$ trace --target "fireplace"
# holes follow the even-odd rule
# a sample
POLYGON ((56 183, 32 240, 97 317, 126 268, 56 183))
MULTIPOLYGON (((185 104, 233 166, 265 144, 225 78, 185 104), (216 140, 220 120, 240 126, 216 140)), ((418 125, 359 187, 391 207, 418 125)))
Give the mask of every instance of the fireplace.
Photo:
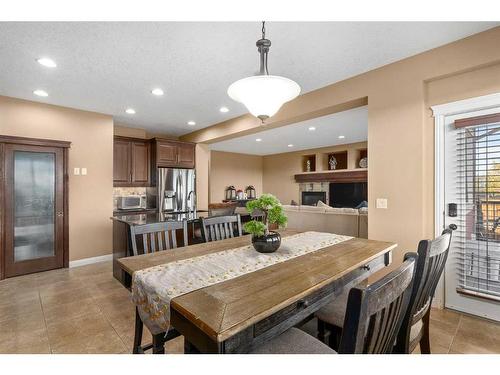
POLYGON ((321 202, 326 203, 326 192, 321 192, 303 191, 302 194, 301 204, 304 205, 316 206, 318 202, 319 201, 323 201, 321 202))

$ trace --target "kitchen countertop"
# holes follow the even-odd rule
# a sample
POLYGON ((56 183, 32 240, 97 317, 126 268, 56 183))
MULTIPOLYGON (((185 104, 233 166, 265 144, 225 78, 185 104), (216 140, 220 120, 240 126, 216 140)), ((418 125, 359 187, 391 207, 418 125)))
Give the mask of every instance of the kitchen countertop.
MULTIPOLYGON (((111 219, 131 225, 142 225, 170 221, 182 221, 183 219, 187 219, 188 223, 197 222, 202 218, 209 217, 208 211, 204 210, 200 210, 195 213, 191 212, 187 213, 159 213, 155 211, 151 212, 144 211, 144 213, 130 212, 128 215, 126 212, 120 213, 114 212, 114 216, 111 219)), ((246 210, 237 210, 241 217, 249 216, 248 212, 246 210)))

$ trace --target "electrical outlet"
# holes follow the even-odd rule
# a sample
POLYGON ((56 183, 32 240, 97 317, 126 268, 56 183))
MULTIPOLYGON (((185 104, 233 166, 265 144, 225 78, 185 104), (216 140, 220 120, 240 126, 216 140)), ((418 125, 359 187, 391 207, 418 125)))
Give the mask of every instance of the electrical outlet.
POLYGON ((385 198, 377 198, 376 201, 376 208, 383 209, 387 209, 387 199, 385 198))
POLYGON ((76 167, 74 169, 74 175, 80 175, 80 168, 76 167))
POLYGON ((87 168, 83 167, 81 169, 81 175, 87 175, 87 168))

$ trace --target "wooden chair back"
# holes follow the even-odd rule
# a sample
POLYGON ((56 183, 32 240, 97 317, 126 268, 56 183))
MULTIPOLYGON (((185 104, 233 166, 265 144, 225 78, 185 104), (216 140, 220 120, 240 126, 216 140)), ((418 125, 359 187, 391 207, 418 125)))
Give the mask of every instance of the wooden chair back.
POLYGON ((188 246, 188 238, 187 221, 184 219, 183 221, 175 222, 164 222, 149 224, 134 226, 130 226, 130 230, 133 254, 134 256, 139 254, 139 250, 138 241, 142 240, 143 254, 172 249, 179 247, 177 243, 177 230, 182 230, 183 242, 183 246, 188 246))
POLYGON ((254 209, 250 215, 250 216, 252 220, 263 221, 264 219, 264 213, 262 210, 258 209, 254 209))
POLYGON ((412 288, 413 278, 415 273, 417 254, 408 252, 403 263, 400 267, 376 282, 366 287, 353 287, 349 294, 343 331, 339 347, 339 353, 355 353, 378 354, 391 353, 394 345, 395 340, 409 304, 412 288))
POLYGON ((202 218, 202 233, 204 241, 209 242, 216 241, 243 235, 242 234, 241 220, 239 214, 235 215, 227 216, 217 216, 205 218, 202 218))
POLYGON ((234 215, 237 207, 237 203, 233 202, 226 202, 224 203, 210 203, 208 206, 209 216, 227 216, 234 215))
POLYGON ((411 327, 422 318, 430 309, 436 288, 445 266, 447 259, 451 242, 452 234, 452 229, 445 229, 440 236, 433 240, 423 240, 419 242, 418 249, 418 261, 416 267, 415 279, 411 296, 409 307, 399 334, 397 346, 405 352, 408 352, 409 339, 411 327))

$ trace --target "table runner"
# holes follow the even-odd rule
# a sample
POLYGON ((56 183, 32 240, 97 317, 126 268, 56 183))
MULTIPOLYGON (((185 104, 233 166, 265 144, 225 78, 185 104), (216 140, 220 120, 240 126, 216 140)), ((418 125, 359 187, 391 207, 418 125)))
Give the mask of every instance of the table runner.
POLYGON ((251 243, 245 246, 172 262, 138 271, 133 273, 132 298, 137 307, 142 320, 154 335, 169 330, 170 308, 170 302, 173 298, 217 283, 226 281, 260 269, 292 259, 353 238, 353 237, 335 234, 309 231, 281 238, 281 246, 275 253, 263 254, 256 252, 251 243))

